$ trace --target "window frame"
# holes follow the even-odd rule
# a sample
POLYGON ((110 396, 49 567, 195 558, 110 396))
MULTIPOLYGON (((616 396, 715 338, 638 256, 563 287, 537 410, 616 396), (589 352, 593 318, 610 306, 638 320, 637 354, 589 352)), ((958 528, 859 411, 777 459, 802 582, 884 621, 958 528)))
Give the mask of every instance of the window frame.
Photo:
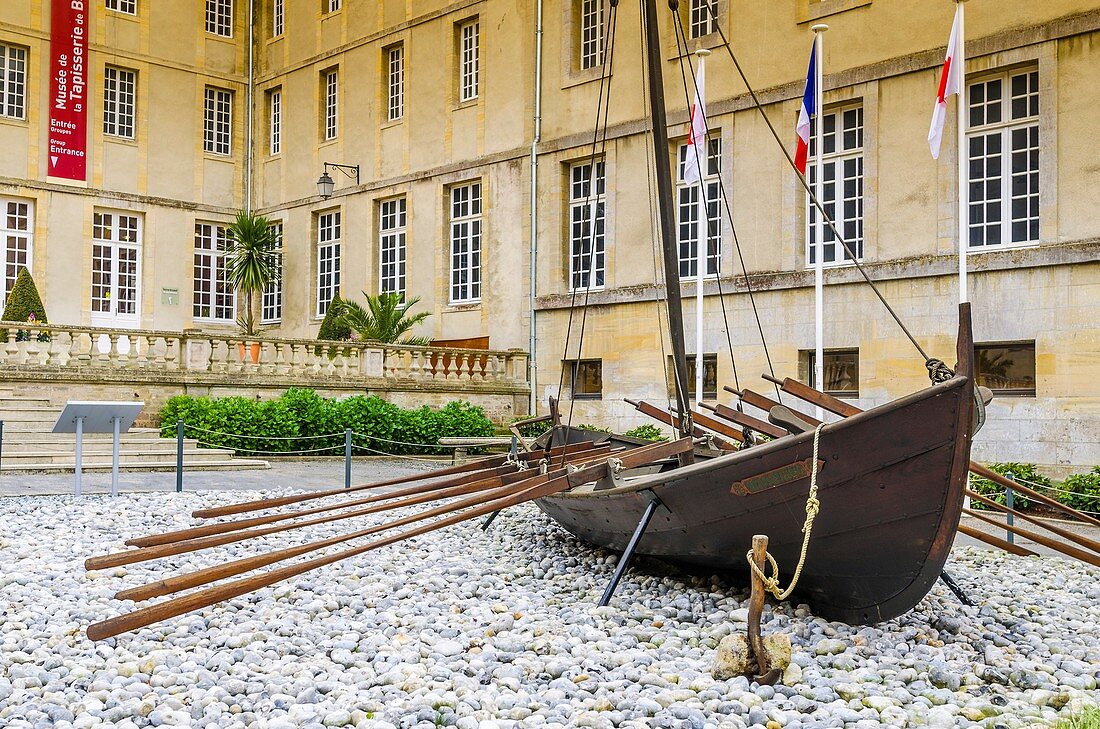
POLYGON ((405 300, 407 289, 407 252, 408 206, 407 196, 401 195, 378 200, 379 293, 397 293, 405 300), (393 253, 393 260, 387 262, 387 253, 393 253), (393 267, 393 272, 387 275, 387 267, 393 267), (387 210, 392 204, 393 210, 387 210))
POLYGON ((103 94, 103 133, 107 136, 120 139, 131 140, 136 139, 137 85, 137 70, 105 64, 104 71, 103 94), (129 90, 125 88, 125 76, 129 76, 129 90), (114 79, 110 77, 114 72, 114 79))
POLYGON ((341 277, 342 231, 342 211, 339 207, 317 212, 315 216, 316 236, 314 250, 316 269, 314 307, 314 315, 317 320, 324 317, 331 302, 340 291, 341 277), (325 270, 324 263, 327 261, 331 263, 329 270, 325 270), (329 237, 325 237, 327 230, 329 237))
POLYGON ((268 156, 276 156, 282 154, 282 86, 269 90, 267 107, 268 113, 268 156))
POLYGON ((231 90, 209 85, 204 88, 203 120, 203 146, 205 154, 227 157, 232 155, 233 139, 233 112, 234 94, 231 90), (220 148, 224 144, 224 151, 220 148))
POLYGON ((285 34, 285 0, 272 0, 272 38, 278 38, 285 34))
MULTIPOLYGON (((975 74, 966 79, 967 141, 967 158, 965 188, 967 192, 967 249, 969 253, 1030 247, 1042 243, 1042 197, 1041 182, 1043 153, 1041 111, 1043 103, 1038 64, 1032 62, 975 74), (983 139, 983 147, 992 138, 998 138, 1000 178, 997 185, 998 193, 996 200, 985 197, 975 203, 974 167, 975 163, 974 142, 983 139), (997 106, 1000 117, 997 121, 974 125, 975 113, 974 88, 1001 81, 1001 97, 997 106), (1018 151, 1014 148, 1014 132, 1026 133, 1028 143, 1024 151, 1028 157, 1028 169, 1021 175, 1028 180, 1028 191, 1022 196, 1014 195, 1013 184, 1018 175, 1011 167, 1018 151), (975 243, 975 230, 983 230, 982 238, 987 237, 989 207, 995 203, 997 208, 1000 241, 975 243), (1015 240, 1014 227, 1018 219, 1014 217, 1014 201, 1023 198, 1030 210, 1023 220, 1028 229, 1026 239, 1015 240), (1027 89, 1022 97, 1015 95, 1012 81, 1022 77, 1026 79, 1027 89), (1028 111, 1026 116, 1014 117, 1013 102, 1021 97, 1028 111), (982 222, 975 224, 975 208, 984 208, 982 222), (1029 163, 1034 155, 1034 167, 1029 163)), ((979 185, 984 184, 988 193, 991 177, 983 177, 979 185)), ((981 103, 983 114, 988 112, 989 103, 981 103)), ((987 152, 980 157, 987 160, 992 159, 987 152)))
POLYGON ((0 42, 0 117, 21 120, 27 120, 27 84, 29 51, 27 47, 0 42))
POLYGON ((3 277, 0 281, 0 304, 5 305, 21 269, 26 268, 33 274, 33 264, 35 221, 35 200, 0 196, 0 235, 3 239, 4 264, 3 277), (24 227, 19 227, 19 223, 12 224, 12 220, 23 221, 24 227), (19 211, 19 206, 23 206, 24 210, 19 211), (11 212, 14 205, 16 212, 11 212))
POLYGON ((90 310, 92 319, 112 320, 110 324, 115 324, 117 319, 127 320, 136 326, 140 317, 142 261, 142 252, 144 241, 144 220, 142 215, 136 212, 96 207, 93 211, 92 259, 91 263, 90 310), (132 292, 133 311, 125 312, 116 311, 122 292, 119 250, 125 250, 133 254, 134 271, 128 275, 134 280, 127 288, 132 292), (109 263, 109 270, 97 269, 97 264, 105 260, 109 263), (96 248, 107 248, 107 257, 98 254, 96 248), (102 295, 104 274, 107 279, 106 296, 102 295), (107 310, 97 309, 103 302, 107 302, 107 310), (132 225, 123 226, 123 219, 132 221, 132 225), (96 279, 97 272, 102 277, 97 285, 96 279))
POLYGON ((395 122, 404 118, 405 110, 405 62, 404 43, 396 43, 385 48, 385 74, 384 87, 386 91, 385 106, 387 110, 387 122, 395 122))
POLYGON ((322 15, 327 15, 338 12, 342 9, 342 0, 322 0, 322 15))
POLYGON ((566 181, 568 192, 567 236, 569 245, 567 251, 567 286, 569 291, 590 290, 602 290, 607 285, 607 242, 606 159, 601 158, 574 162, 568 166, 566 181), (577 173, 586 168, 591 169, 587 177, 578 178, 577 173), (592 175, 596 175, 595 195, 592 195, 592 175), (586 270, 579 268, 587 258, 591 262, 586 270), (589 252, 585 252, 584 243, 586 236, 590 242, 589 252), (589 231, 592 220, 596 231, 589 231), (584 218, 577 217, 583 211, 584 218))
POLYGON ((196 321, 218 324, 231 324, 235 322, 236 314, 236 292, 230 283, 227 257, 224 251, 224 244, 228 239, 227 229, 228 223, 212 221, 196 220, 192 281, 192 318, 196 321), (209 270, 209 276, 199 277, 199 269, 209 270), (206 291, 200 290, 199 282, 207 283, 209 287, 206 291), (203 295, 209 296, 204 305, 200 299, 203 295), (209 235, 203 235, 202 228, 209 228, 209 235), (200 241, 209 241, 210 246, 201 246, 200 241), (218 316, 216 312, 227 312, 226 316, 218 316), (202 258, 208 258, 208 262, 200 263, 202 258), (208 313, 202 314, 204 307, 208 313))
POLYGON ((450 305, 457 306, 480 303, 482 299, 482 254, 484 238, 484 188, 480 178, 452 185, 448 191, 448 271, 448 301, 450 305), (469 190, 469 196, 464 200, 459 200, 459 192, 469 190))
MULTIPOLYGON (((677 146, 676 213, 678 266, 681 280, 697 280, 699 271, 691 272, 697 261, 700 222, 698 218, 698 183, 686 183, 684 178, 687 155, 694 154, 692 145, 684 143, 677 146), (696 246, 696 256, 685 256, 685 246, 689 252, 692 246, 696 246), (689 210, 693 213, 690 221, 684 221, 684 213, 689 210), (690 239, 683 238, 689 224, 692 233, 690 239)), ((715 278, 721 274, 721 259, 723 251, 723 233, 724 221, 722 201, 722 183, 721 179, 723 146, 718 130, 712 130, 707 142, 706 173, 703 177, 707 198, 707 246, 705 278, 715 278)))
MULTIPOLYGON (((268 283, 261 292, 260 324, 281 324, 283 311, 283 288, 281 274, 279 279, 268 283), (269 315, 269 311, 274 313, 269 315)), ((277 264, 277 270, 282 273, 284 251, 283 240, 284 220, 271 220, 269 226, 278 237, 277 264)))
POLYGON ((687 14, 686 23, 686 34, 689 41, 695 41, 706 37, 717 32, 718 24, 721 19, 721 7, 719 7, 719 0, 688 0, 686 10, 687 14), (704 11, 708 5, 714 9, 713 14, 704 11), (701 24, 705 22, 706 33, 701 33, 696 31, 703 29, 701 24))
POLYGON ((854 355, 855 361, 855 374, 854 378, 855 390, 822 390, 817 384, 815 379, 816 367, 816 353, 813 349, 804 351, 807 373, 806 382, 812 387, 820 390, 826 394, 841 399, 858 399, 860 395, 860 351, 858 347, 823 348, 824 361, 823 365, 823 374, 828 364, 829 356, 845 356, 854 355))
MULTIPOLYGON (((834 224, 857 254, 856 261, 863 263, 866 254, 865 237, 866 211, 866 115, 862 98, 827 107, 822 117, 825 121, 825 149, 822 155, 822 164, 828 169, 831 164, 833 171, 832 182, 827 177, 823 182, 822 203, 834 224), (844 187, 849 179, 854 180, 858 187, 858 194, 851 200, 858 210, 854 217, 836 215, 838 208, 843 210, 850 200, 844 196, 844 187), (844 147, 845 139, 850 131, 859 139, 856 147, 844 147), (846 114, 854 111, 859 123, 851 128, 846 127, 846 114), (849 178, 844 170, 846 162, 854 162, 857 170, 855 177, 849 178), (856 235, 848 235, 846 227, 849 223, 855 225, 858 231, 856 235), (833 150, 829 151, 829 135, 835 137, 833 150), (828 191, 830 184, 835 189, 834 195, 830 196, 828 191), (828 121, 834 119, 831 133, 828 121)), ((817 240, 817 217, 819 213, 808 192, 803 196, 804 224, 804 260, 806 269, 816 268, 814 253, 823 246, 817 240)), ((855 265, 853 259, 827 224, 822 226, 824 248, 832 250, 833 261, 823 260, 823 268, 836 268, 855 265)), ((807 182, 816 193, 816 125, 819 119, 816 115, 811 121, 811 139, 806 175, 807 182)))
MULTIPOLYGON (((703 352, 704 381, 703 385, 704 389, 702 400, 718 400, 718 352, 703 352), (707 371, 713 371, 714 377, 712 384, 708 384, 707 371)), ((686 357, 687 369, 686 373, 688 390, 686 397, 694 402, 695 394, 695 385, 696 379, 695 375, 696 357, 695 353, 687 353, 686 357)), ((676 383, 674 359, 672 355, 666 355, 667 378, 670 398, 675 398, 676 383)))
POLYGON ((322 142, 330 142, 337 139, 339 135, 339 70, 336 66, 321 71, 321 82, 323 106, 321 130, 321 136, 322 142))
POLYGON ((458 99, 460 105, 476 101, 480 96, 480 20, 477 16, 463 21, 457 24, 458 70, 458 99))
POLYGON ((206 33, 223 38, 233 38, 233 21, 234 11, 233 0, 205 0, 205 27, 206 33))
POLYGON ((975 371, 975 384, 989 387, 995 396, 1004 397, 1037 398, 1038 375, 1037 370, 1037 352, 1036 340, 980 342, 974 343, 975 371), (978 370, 981 362, 980 354, 982 350, 1005 349, 1012 348, 1030 349, 1032 357, 1032 388, 995 388, 990 386, 984 378, 986 373, 978 370))
POLYGON ((105 10, 125 15, 137 16, 137 0, 105 0, 105 10))
POLYGON ((603 400, 602 358, 585 358, 578 359, 564 360, 563 364, 568 368, 568 379, 567 383, 570 389, 571 400, 603 400), (581 393, 577 391, 576 385, 583 381, 579 371, 581 367, 596 365, 599 379, 599 390, 594 392, 585 391, 581 393))
POLYGON ((576 47, 577 68, 582 71, 598 68, 603 64, 604 45, 603 41, 606 21, 606 0, 577 0, 576 22, 577 34, 575 39, 576 47))

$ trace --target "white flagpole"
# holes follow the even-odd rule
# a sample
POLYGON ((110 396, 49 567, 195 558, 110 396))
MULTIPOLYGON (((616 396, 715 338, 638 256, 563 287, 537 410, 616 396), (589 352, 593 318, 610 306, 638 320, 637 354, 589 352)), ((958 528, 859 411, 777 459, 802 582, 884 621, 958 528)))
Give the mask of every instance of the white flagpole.
MULTIPOLYGON (((816 173, 815 186, 815 197, 824 205, 823 188, 824 169, 823 164, 824 135, 823 112, 823 33, 830 27, 825 24, 816 24, 811 29, 815 34, 815 84, 814 141, 815 149, 814 162, 816 173)), ((817 244, 815 262, 815 356, 814 383, 819 390, 825 390, 823 359, 823 269, 824 247, 824 216, 819 209, 816 215, 816 238, 817 244)), ((824 414, 822 408, 816 407, 816 418, 823 421, 824 414)))
MULTIPOLYGON (((697 406, 701 404, 703 399, 703 292, 705 273, 706 251, 709 235, 709 219, 707 207, 705 178, 709 162, 708 157, 709 151, 704 144, 704 149, 697 162, 699 169, 699 184, 697 242, 696 317, 695 390, 695 402, 697 406)), ((697 77, 699 86, 702 86, 705 94, 704 57, 710 54, 710 50, 700 49, 695 53, 699 58, 697 77)), ((698 154, 695 149, 692 154, 698 154)))
POLYGON ((968 118, 966 101, 967 93, 965 82, 965 34, 964 30, 965 0, 956 0, 958 11, 958 41, 957 52, 959 57, 953 60, 958 82, 957 105, 958 161, 958 234, 959 256, 959 286, 960 304, 968 301, 967 261, 968 243, 968 172, 967 165, 968 159, 966 139, 968 118))

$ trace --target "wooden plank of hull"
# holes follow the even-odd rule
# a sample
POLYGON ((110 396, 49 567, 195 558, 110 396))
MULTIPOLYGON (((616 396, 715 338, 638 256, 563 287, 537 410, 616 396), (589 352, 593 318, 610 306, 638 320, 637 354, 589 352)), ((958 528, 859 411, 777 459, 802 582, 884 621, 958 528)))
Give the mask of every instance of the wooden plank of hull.
MULTIPOLYGON (((854 624, 877 623, 908 611, 928 592, 945 563, 960 516, 969 446, 966 426, 971 410, 969 379, 961 376, 829 426, 821 437, 819 487, 822 506, 797 594, 821 616, 854 624)), ((769 534, 771 551, 787 578, 797 561, 809 479, 805 477, 742 496, 731 491, 731 484, 812 457, 812 432, 678 469, 674 481, 669 473, 641 478, 629 485, 604 491, 562 493, 536 502, 548 514, 581 539, 614 550, 622 550, 648 502, 641 490, 651 488, 671 511, 655 517, 639 547, 639 553, 720 570, 747 570, 745 558, 753 534, 769 534)))

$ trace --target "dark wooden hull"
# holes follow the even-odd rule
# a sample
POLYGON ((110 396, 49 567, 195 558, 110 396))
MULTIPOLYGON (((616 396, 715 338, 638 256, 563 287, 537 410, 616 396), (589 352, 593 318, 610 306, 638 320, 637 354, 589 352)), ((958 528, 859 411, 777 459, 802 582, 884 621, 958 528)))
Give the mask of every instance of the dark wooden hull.
MULTIPOLYGON (((969 377, 961 376, 827 426, 820 437, 819 514, 815 522, 806 563, 793 600, 808 602, 817 615, 851 624, 877 623, 907 612, 931 589, 947 558, 959 522, 969 460, 973 389, 969 377)), ((578 489, 538 500, 540 508, 576 536, 589 543, 617 551, 624 549, 648 502, 648 492, 654 493, 669 510, 659 510, 639 545, 638 553, 721 571, 747 570, 746 557, 754 534, 767 534, 785 586, 799 558, 809 478, 780 472, 773 478, 751 482, 748 493, 740 486, 748 479, 812 458, 813 433, 807 433, 636 479, 605 490, 578 489)))

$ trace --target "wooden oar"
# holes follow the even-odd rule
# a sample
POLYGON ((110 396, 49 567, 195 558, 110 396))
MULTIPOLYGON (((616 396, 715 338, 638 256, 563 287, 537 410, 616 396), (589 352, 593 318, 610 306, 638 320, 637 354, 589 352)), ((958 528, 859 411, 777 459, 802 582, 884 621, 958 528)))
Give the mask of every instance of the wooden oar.
MULTIPOLYGON (((96 623, 88 627, 87 634, 91 640, 101 640, 245 594, 320 567, 447 526, 546 496, 606 476, 609 468, 605 460, 512 495, 456 513, 426 525, 357 547, 312 559, 226 584, 208 588, 96 623)), ((694 446, 689 438, 667 443, 660 443, 627 451, 619 460, 625 468, 636 467, 689 450, 694 446)))
MULTIPOLYGON (((419 504, 498 488, 505 484, 505 476, 493 476, 439 491, 412 496, 394 501, 389 501, 362 508, 290 523, 229 532, 88 558, 85 563, 86 570, 101 570, 200 550, 306 527, 329 523, 419 504)), ((522 478, 519 474, 510 474, 509 483, 522 478)))
MULTIPOLYGON (((735 395, 745 403, 766 412, 770 412, 771 408, 781 404, 765 396, 748 389, 744 390, 738 390, 728 386, 724 386, 725 390, 735 395)), ((822 422, 804 413, 799 412, 797 415, 812 426, 815 427, 822 422)))
POLYGON ((1015 544, 964 525, 960 524, 957 532, 986 543, 1010 553, 1019 556, 1038 556, 1037 553, 1015 544))
MULTIPOLYGON (((212 518, 279 507, 311 500, 333 496, 345 495, 352 492, 429 479, 461 473, 469 473, 499 467, 507 461, 509 455, 501 455, 478 460, 463 464, 375 483, 357 485, 350 488, 336 488, 320 491, 300 493, 283 497, 267 498, 193 511, 192 516, 196 518, 212 518)), ((558 455, 562 453, 590 448, 590 444, 572 444, 551 449, 550 455, 558 455)), ((536 451, 517 455, 523 461, 537 460, 545 456, 543 452, 536 451)))
MULTIPOLYGON (((693 436, 698 437, 704 437, 708 435, 700 426, 742 443, 745 435, 725 425, 698 413, 693 413, 693 436)), ((679 428, 679 417, 665 410, 643 401, 624 400, 642 413, 675 428, 679 428)), ((716 438, 715 443, 720 450, 736 450, 735 447, 716 438)))
POLYGON ((967 494, 971 499, 982 503, 995 510, 1029 522, 1063 538, 1087 548, 1100 555, 1100 543, 1087 537, 1062 528, 1054 524, 1050 524, 1028 514, 1008 507, 997 502, 978 492, 968 489, 967 494))
MULTIPOLYGON (((515 475, 516 471, 513 465, 505 465, 471 474, 461 474, 428 484, 415 486, 344 502, 292 512, 282 512, 269 515, 209 524, 163 533, 128 539, 125 544, 138 547, 149 547, 230 532, 299 517, 390 500, 406 496, 440 491, 461 484, 470 483, 471 478, 515 475)), ((586 454, 605 452, 609 446, 603 445, 595 448, 576 452, 568 456, 567 462, 572 463, 585 460, 586 454)))
POLYGON ((775 438, 780 438, 789 434, 786 430, 742 412, 721 404, 711 405, 707 403, 701 403, 702 407, 713 412, 719 417, 769 436, 775 438))
MULTIPOLYGON (((1063 504, 1016 481, 1012 481, 981 464, 971 460, 968 467, 971 472, 1006 488, 1010 488, 1069 516, 1096 526, 1100 526, 1100 520, 1063 504)), ((780 385, 782 390, 809 403, 820 407, 843 417, 847 417, 862 412, 860 409, 829 395, 790 378, 779 380, 764 374, 765 378, 780 385)))
POLYGON ((991 518, 973 510, 964 508, 963 513, 999 528, 1031 540, 1037 543, 1094 566, 1100 567, 1100 558, 1085 551, 1031 531, 1012 525, 1001 523, 991 518))
POLYGON ((498 489, 482 494, 478 498, 467 500, 460 505, 450 504, 421 512, 379 525, 317 541, 241 559, 168 578, 141 586, 120 591, 114 596, 118 599, 139 601, 174 593, 182 590, 201 586, 307 553, 424 519, 447 514, 468 506, 492 501, 566 474, 566 468, 549 474, 532 474, 510 489, 498 489))

